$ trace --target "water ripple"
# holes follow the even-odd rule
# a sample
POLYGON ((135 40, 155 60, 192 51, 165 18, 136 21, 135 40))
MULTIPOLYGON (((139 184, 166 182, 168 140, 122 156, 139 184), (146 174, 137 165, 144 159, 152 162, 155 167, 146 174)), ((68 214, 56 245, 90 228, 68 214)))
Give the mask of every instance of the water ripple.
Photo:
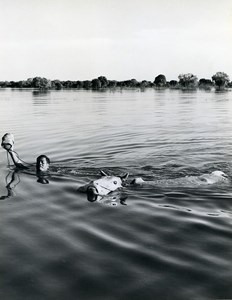
POLYGON ((232 146, 231 123, 232 106, 231 93, 207 93, 203 92, 187 93, 180 91, 157 91, 149 88, 144 92, 134 90, 109 92, 75 91, 52 91, 48 93, 39 93, 32 90, 21 90, 1 89, 0 94, 1 109, 0 114, 2 135, 9 131, 15 134, 15 149, 26 162, 35 163, 36 157, 42 153, 47 154, 52 162, 48 185, 37 183, 37 176, 32 172, 19 172, 19 183, 13 187, 12 196, 4 197, 9 192, 6 187, 12 174, 7 165, 5 151, 0 150, 0 192, 5 201, 0 201, 0 276, 0 298, 13 300, 118 299, 218 299, 232 298, 231 282, 232 256, 230 249, 232 236, 231 231, 232 168, 231 161, 232 146), (100 168, 116 176, 129 171, 130 176, 122 192, 126 198, 126 205, 121 205, 116 196, 111 195, 101 201, 89 202, 86 195, 77 192, 77 187, 99 177, 100 168), (186 178, 191 179, 220 169, 228 175, 229 183, 204 186, 194 185, 192 180, 186 187, 186 178), (136 177, 140 177, 154 184, 144 186, 134 186, 129 183, 136 177))

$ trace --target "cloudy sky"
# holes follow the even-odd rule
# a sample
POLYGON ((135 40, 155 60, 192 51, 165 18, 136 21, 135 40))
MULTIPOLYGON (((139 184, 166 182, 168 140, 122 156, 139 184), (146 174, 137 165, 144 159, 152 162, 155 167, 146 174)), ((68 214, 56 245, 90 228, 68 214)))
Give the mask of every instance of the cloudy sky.
POLYGON ((153 80, 160 72, 166 76, 167 80, 176 79, 180 73, 193 73, 199 78, 209 78, 218 71, 226 72, 232 81, 232 0, 102 0, 0 0, 0 80, 20 80, 38 76, 42 76, 50 79, 73 80, 79 80, 92 79, 102 75, 110 79, 122 80, 135 78, 139 80, 153 80))

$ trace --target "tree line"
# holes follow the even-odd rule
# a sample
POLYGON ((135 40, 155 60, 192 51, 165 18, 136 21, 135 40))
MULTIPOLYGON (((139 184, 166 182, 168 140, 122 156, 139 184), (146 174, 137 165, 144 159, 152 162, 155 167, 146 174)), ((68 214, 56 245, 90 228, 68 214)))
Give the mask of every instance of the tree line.
POLYGON ((190 73, 185 74, 181 74, 178 76, 178 80, 167 81, 165 75, 161 74, 155 77, 154 82, 145 80, 141 81, 137 81, 136 79, 132 79, 123 81, 109 80, 104 76, 99 77, 91 80, 78 81, 70 81, 52 80, 42 77, 38 77, 30 78, 26 80, 18 81, 0 81, 0 88, 25 88, 48 89, 64 89, 68 88, 93 90, 121 88, 153 88, 162 89, 169 88, 173 89, 192 90, 199 88, 202 89, 211 90, 213 87, 217 90, 222 90, 228 88, 232 88, 232 82, 230 82, 229 77, 226 73, 222 72, 218 72, 209 79, 202 78, 198 80, 197 76, 190 73))

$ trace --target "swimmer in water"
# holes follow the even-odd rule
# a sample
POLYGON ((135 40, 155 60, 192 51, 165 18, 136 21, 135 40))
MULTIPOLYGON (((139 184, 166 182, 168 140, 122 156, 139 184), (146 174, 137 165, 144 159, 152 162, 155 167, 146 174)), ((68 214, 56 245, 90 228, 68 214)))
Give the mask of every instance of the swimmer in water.
POLYGON ((39 155, 41 156, 37 157, 36 162, 36 171, 39 172, 44 172, 48 171, 50 164, 50 159, 45 155, 39 155))
MULTIPOLYGON (((6 150, 9 154, 16 168, 21 169, 29 169, 29 164, 23 161, 19 156, 14 150, 14 138, 13 134, 9 133, 6 133, 2 138, 2 142, 1 144, 2 148, 6 150)), ((45 155, 40 155, 36 160, 36 169, 37 173, 43 173, 48 171, 49 169, 50 163, 50 159, 45 155)))

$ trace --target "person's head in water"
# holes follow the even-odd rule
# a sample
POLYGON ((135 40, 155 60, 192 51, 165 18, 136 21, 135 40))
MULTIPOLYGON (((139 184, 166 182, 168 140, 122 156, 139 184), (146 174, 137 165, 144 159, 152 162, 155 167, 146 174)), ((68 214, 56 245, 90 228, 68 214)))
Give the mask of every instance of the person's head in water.
POLYGON ((37 172, 44 172, 48 171, 50 164, 50 159, 45 155, 39 155, 41 156, 37 157, 36 164, 36 168, 37 172))

